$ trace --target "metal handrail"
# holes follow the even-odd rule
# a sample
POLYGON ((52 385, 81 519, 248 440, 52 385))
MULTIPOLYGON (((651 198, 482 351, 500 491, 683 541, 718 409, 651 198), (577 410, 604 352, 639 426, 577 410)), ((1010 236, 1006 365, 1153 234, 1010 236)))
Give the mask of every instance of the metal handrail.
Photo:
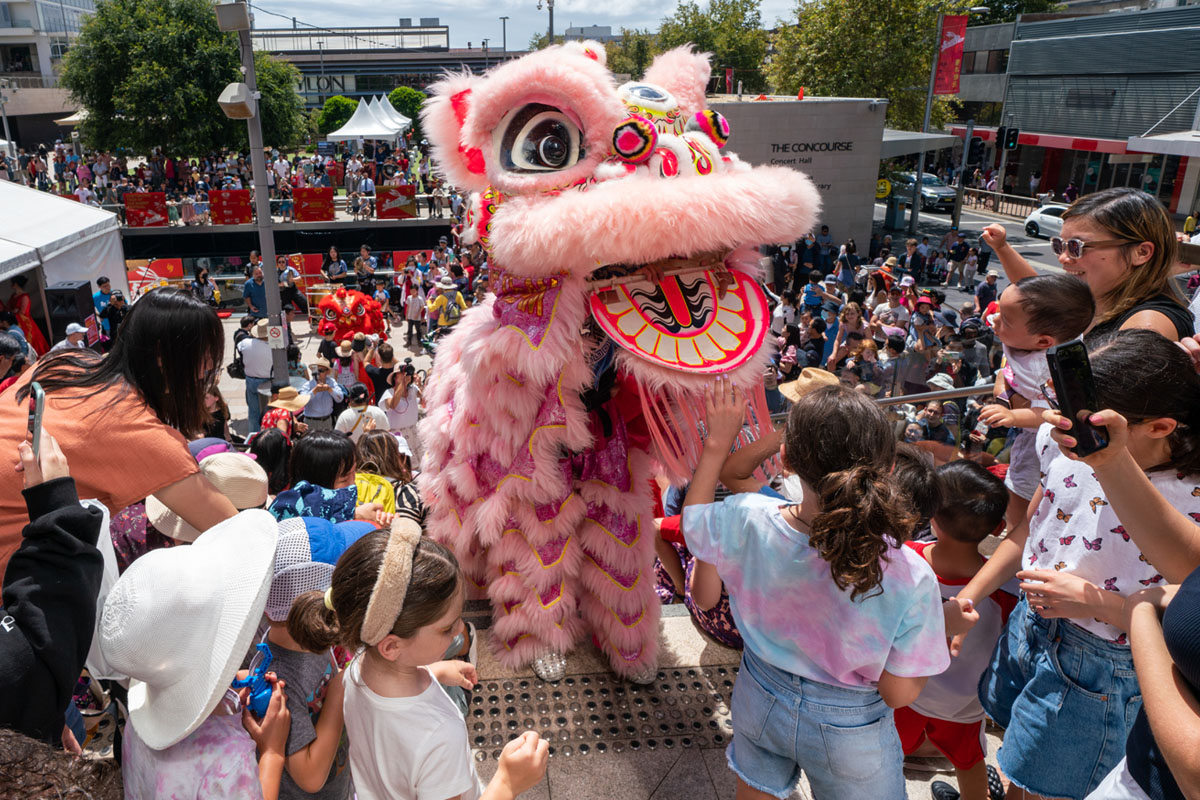
MULTIPOLYGON (((874 398, 877 403, 882 406, 889 406, 910 403, 925 403, 935 400, 946 400, 992 394, 993 385, 989 383, 967 387, 882 398, 874 398)), ((788 411, 771 415, 771 422, 776 423, 786 422, 788 411)))

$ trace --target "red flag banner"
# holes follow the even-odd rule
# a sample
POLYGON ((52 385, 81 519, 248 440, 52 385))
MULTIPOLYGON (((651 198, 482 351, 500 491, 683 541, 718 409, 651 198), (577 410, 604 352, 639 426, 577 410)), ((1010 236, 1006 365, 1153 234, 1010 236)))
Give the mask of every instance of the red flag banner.
POLYGON ((943 19, 934 93, 940 95, 957 94, 959 89, 966 31, 968 19, 967 15, 946 15, 943 19))
POLYGON ((129 192, 124 197, 124 202, 126 213, 126 222, 131 227, 143 227, 168 226, 168 216, 165 192, 149 192, 141 193, 129 192))
POLYGON ((314 221, 330 221, 334 219, 334 200, 333 189, 329 187, 306 187, 294 189, 294 217, 297 222, 314 221))
POLYGON ((415 218, 418 214, 415 196, 415 186, 408 185, 400 186, 382 186, 376 187, 376 215, 378 219, 404 219, 415 218))
POLYGON ((252 222, 252 214, 250 200, 250 191, 246 189, 240 190, 216 190, 209 193, 211 208, 211 216, 213 223, 218 225, 237 224, 247 224, 252 222))

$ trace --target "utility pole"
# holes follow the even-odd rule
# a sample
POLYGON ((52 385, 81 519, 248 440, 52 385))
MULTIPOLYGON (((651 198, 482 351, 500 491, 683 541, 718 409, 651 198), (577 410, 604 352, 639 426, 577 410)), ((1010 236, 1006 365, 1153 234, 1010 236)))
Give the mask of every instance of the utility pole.
POLYGON ((507 16, 500 16, 499 18, 502 23, 502 52, 507 53, 506 38, 506 24, 509 17, 507 16))
MULTIPOLYGON (((257 87, 249 10, 245 0, 236 0, 230 6, 245 5, 245 19, 236 28, 221 26, 223 30, 237 30, 244 77, 253 105, 253 115, 247 118, 249 144, 254 188, 254 201, 260 253, 262 259, 269 326, 283 329, 281 300, 273 235, 273 223, 270 213, 270 200, 267 188, 265 153, 261 121, 261 97, 257 87)), ((285 337, 280 336, 272 342, 272 387, 286 386, 288 381, 285 337)))
POLYGON ((969 118, 967 125, 957 185, 952 227, 958 231, 964 198, 966 173, 969 151, 974 129, 974 120, 969 118))
POLYGON ((9 80, 0 80, 0 116, 2 116, 4 137, 6 142, 6 150, 9 158, 16 158, 15 146, 12 140, 6 108, 6 104, 9 98, 3 91, 9 88, 9 80))
POLYGON ((489 39, 484 38, 482 41, 481 47, 485 62, 485 72, 489 67, 489 39))
MULTIPOLYGON (((942 29, 944 14, 939 11, 936 29, 935 52, 931 67, 922 128, 922 134, 927 133, 930 123, 936 78, 941 49, 942 29)), ((912 207, 910 213, 908 230, 911 235, 916 233, 921 204, 921 190, 923 186, 923 179, 926 153, 925 144, 922 142, 915 175, 912 200, 912 207)))

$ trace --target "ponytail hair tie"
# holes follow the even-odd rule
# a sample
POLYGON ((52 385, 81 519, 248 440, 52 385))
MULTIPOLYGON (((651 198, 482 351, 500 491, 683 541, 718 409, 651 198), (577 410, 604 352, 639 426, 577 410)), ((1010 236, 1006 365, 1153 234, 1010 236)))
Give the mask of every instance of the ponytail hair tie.
POLYGON ((324 594, 324 607, 330 611, 334 611, 334 608, 332 598, 332 587, 327 588, 324 594))

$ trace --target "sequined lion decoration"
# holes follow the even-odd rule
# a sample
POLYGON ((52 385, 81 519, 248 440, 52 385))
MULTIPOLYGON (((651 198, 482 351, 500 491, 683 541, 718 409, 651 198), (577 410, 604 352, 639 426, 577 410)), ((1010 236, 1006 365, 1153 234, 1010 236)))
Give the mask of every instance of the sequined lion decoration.
POLYGON ((496 67, 484 76, 450 75, 435 85, 422 115, 438 169, 473 198, 467 235, 479 238, 489 253, 491 295, 469 311, 440 344, 425 393, 426 415, 419 430, 425 453, 419 485, 429 511, 427 533, 454 549, 476 597, 486 596, 492 605, 491 645, 501 661, 512 668, 530 663, 544 680, 563 676, 566 654, 590 633, 618 676, 651 681, 657 667, 659 603, 654 592, 653 475, 686 481, 701 451, 703 391, 716 375, 727 375, 754 397, 747 419, 764 419, 762 376, 770 355, 768 304, 761 288, 758 244, 791 241, 812 225, 820 195, 806 176, 784 167, 748 165, 723 148, 730 135, 728 121, 705 104, 710 68, 707 56, 683 47, 658 56, 642 80, 617 86, 596 42, 575 42, 547 48, 496 67))

